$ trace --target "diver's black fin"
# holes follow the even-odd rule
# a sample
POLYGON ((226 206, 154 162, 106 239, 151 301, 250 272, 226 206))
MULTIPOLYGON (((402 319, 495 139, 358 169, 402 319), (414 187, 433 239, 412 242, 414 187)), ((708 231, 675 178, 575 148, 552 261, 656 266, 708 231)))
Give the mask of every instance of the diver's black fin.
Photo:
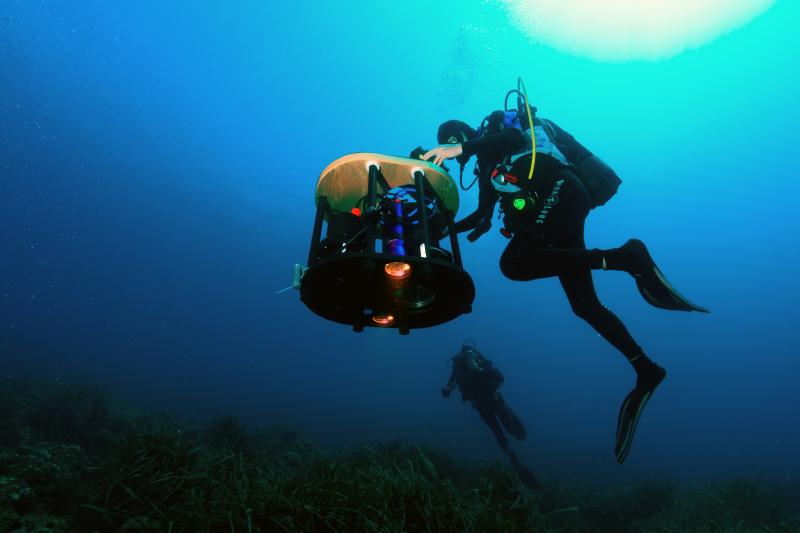
POLYGON ((655 364, 653 369, 648 376, 638 382, 634 388, 623 401, 619 413, 616 437, 615 452, 617 462, 621 464, 626 460, 631 448, 640 417, 655 389, 663 380, 666 375, 666 370, 655 364))
POLYGON ((539 481, 530 469, 522 463, 512 450, 508 450, 507 452, 510 458, 512 466, 523 485, 532 490, 538 493, 541 489, 541 485, 539 481))
POLYGON ((647 302, 656 307, 669 310, 694 311, 709 313, 708 309, 693 303, 675 289, 656 265, 643 242, 637 239, 630 239, 622 247, 635 255, 640 264, 642 271, 634 274, 637 286, 642 296, 647 302))
POLYGON ((506 431, 518 440, 522 440, 527 436, 527 431, 522 422, 498 392, 497 395, 497 399, 498 403, 496 407, 496 413, 506 431))

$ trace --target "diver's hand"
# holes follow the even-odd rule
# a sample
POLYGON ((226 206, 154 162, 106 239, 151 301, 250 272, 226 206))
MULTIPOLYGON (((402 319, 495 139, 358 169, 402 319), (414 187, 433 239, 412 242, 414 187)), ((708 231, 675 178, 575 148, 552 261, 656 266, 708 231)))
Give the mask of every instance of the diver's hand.
POLYGON ((478 224, 474 230, 468 234, 467 238, 469 242, 474 242, 480 237, 491 229, 492 226, 490 217, 484 217, 478 224))
POLYGON ((432 160, 437 165, 441 165, 442 162, 447 159, 452 159, 462 155, 463 149, 461 144, 447 144, 438 146, 430 150, 423 155, 422 159, 428 161, 432 160))
POLYGON ((451 392, 451 390, 446 387, 445 387, 441 389, 441 394, 443 398, 447 398, 450 396, 451 392))

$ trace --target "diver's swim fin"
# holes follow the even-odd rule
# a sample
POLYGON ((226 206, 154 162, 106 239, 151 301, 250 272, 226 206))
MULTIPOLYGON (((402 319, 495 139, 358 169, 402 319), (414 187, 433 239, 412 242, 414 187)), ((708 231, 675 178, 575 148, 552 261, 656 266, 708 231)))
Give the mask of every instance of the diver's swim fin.
POLYGON ((615 450, 617 462, 621 464, 625 461, 630 451, 640 416, 655 389, 666 376, 666 371, 660 366, 653 364, 652 368, 639 378, 636 385, 623 401, 619 411, 615 450))
POLYGON ((501 423, 508 433, 517 439, 522 440, 526 437, 527 433, 526 429, 521 421, 504 400, 498 391, 496 394, 496 405, 495 412, 501 423))
POLYGON ((653 306, 670 310, 693 311, 708 313, 708 309, 693 303, 677 291, 669 282, 654 262, 643 242, 637 239, 631 239, 624 244, 622 248, 633 254, 641 269, 633 274, 638 288, 644 299, 653 306))
POLYGON ((523 485, 536 492, 541 491, 541 484, 531 470, 521 462, 515 453, 511 449, 507 450, 513 468, 523 485))

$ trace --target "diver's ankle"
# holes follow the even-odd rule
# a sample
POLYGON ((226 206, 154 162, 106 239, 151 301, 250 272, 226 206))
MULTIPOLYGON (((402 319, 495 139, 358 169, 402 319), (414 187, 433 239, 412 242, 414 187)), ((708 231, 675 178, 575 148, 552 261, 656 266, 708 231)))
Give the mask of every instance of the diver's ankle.
POLYGON ((666 376, 666 371, 664 368, 648 359, 648 364, 644 365, 640 368, 636 369, 637 375, 636 387, 647 386, 657 386, 666 376))

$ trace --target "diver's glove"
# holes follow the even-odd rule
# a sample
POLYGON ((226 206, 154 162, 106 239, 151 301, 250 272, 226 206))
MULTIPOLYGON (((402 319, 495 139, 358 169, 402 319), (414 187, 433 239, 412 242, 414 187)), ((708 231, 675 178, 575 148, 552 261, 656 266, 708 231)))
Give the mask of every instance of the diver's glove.
POLYGON ((421 146, 419 146, 410 152, 409 158, 416 159, 421 159, 423 155, 427 152, 427 150, 421 146))
POLYGON ((490 230, 492 226, 491 221, 491 216, 486 216, 481 220, 473 231, 468 234, 467 238, 469 242, 474 242, 484 234, 490 230))
POLYGON ((447 398, 450 396, 451 392, 450 388, 444 387, 441 390, 441 394, 443 398, 447 398))

